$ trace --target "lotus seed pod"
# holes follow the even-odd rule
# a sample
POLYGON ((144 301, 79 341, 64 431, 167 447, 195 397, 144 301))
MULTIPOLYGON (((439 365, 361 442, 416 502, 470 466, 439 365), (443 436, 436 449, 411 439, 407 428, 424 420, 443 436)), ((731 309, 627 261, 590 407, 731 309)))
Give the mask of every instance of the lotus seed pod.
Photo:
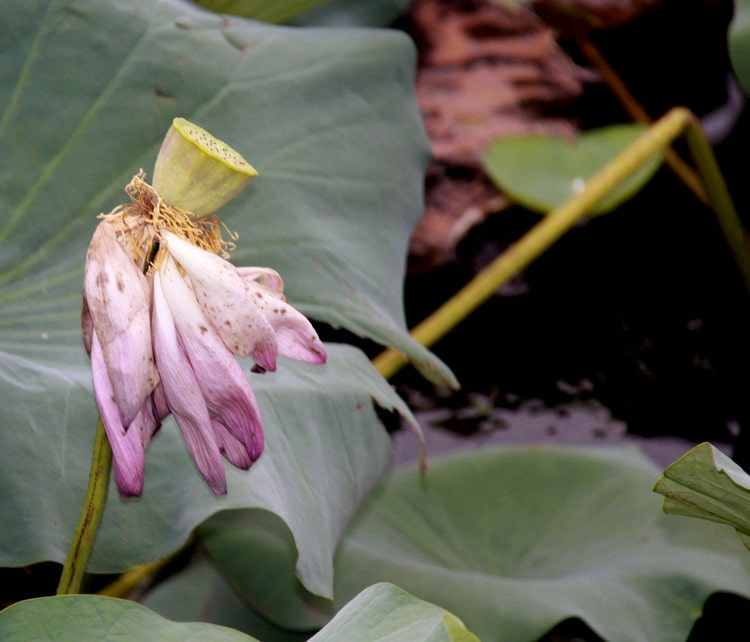
POLYGON ((235 150, 200 127, 183 118, 175 118, 163 142, 155 164, 153 186, 164 201, 173 206, 190 212, 198 217, 206 216, 216 211, 239 194, 251 178, 257 175, 257 171, 235 150))

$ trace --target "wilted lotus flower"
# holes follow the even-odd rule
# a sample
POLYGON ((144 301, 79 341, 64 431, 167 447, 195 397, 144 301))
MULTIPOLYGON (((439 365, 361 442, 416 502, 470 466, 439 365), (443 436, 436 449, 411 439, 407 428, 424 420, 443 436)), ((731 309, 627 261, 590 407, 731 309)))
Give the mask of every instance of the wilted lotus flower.
POLYGON ((176 119, 166 137, 156 163, 154 188, 146 184, 140 173, 125 189, 134 201, 107 214, 96 229, 87 254, 82 322, 84 343, 91 356, 95 396, 112 450, 116 483, 122 495, 140 495, 143 487, 145 450, 164 417, 173 413, 195 464, 215 495, 227 492, 222 456, 238 468, 247 469, 261 456, 264 442, 262 420, 256 399, 234 355, 253 357, 256 372, 275 371, 277 354, 317 364, 326 363, 326 350, 307 318, 285 302, 282 277, 269 268, 237 268, 223 258, 228 244, 222 240, 218 218, 209 215, 240 192, 255 171, 236 151, 185 119, 176 119))

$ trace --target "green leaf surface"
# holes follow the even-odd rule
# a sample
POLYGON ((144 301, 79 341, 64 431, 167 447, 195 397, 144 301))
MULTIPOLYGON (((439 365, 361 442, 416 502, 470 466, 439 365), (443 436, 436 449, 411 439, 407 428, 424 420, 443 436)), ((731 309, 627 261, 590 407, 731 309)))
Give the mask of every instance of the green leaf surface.
MULTIPOLYGON (((641 125, 618 125, 582 133, 574 142, 558 136, 531 135, 502 137, 492 144, 484 155, 483 162, 485 169, 498 187, 522 205, 545 214, 560 206, 584 189, 586 181, 597 173, 645 131, 645 127, 641 125)), ((592 213, 599 214, 610 211, 639 191, 655 173, 661 162, 661 155, 656 155, 595 206, 592 213)))
MULTIPOLYGON (((250 375, 266 423, 266 452, 247 473, 227 466, 229 495, 216 499, 192 466, 174 421, 168 419, 148 452, 144 495, 138 500, 120 500, 113 486, 90 566, 92 572, 115 572, 162 557, 181 546, 193 528, 219 510, 254 507, 272 511, 283 519, 292 532, 299 556, 295 568, 307 588, 316 594, 332 594, 332 558, 341 533, 367 492, 385 471, 389 460, 389 441, 373 410, 371 394, 387 405, 395 404, 408 412, 362 354, 352 347, 329 345, 329 364, 323 367, 284 361, 276 374, 250 375)), ((71 373, 71 380, 50 391, 49 403, 38 408, 39 389, 47 385, 44 370, 18 362, 15 374, 29 389, 14 394, 13 403, 3 408, 9 426, 20 426, 33 411, 36 425, 4 435, 4 461, 0 476, 6 494, 0 512, 6 526, 0 533, 0 563, 5 566, 21 565, 44 559, 63 560, 75 526, 84 493, 96 418, 95 409, 88 399, 86 367, 71 373), (44 434, 45 426, 55 426, 55 433, 44 434)))
MULTIPOLYGON (((240 235, 237 264, 271 266, 283 274, 291 302, 316 317, 408 351, 438 378, 451 378, 446 368, 409 338, 404 328, 401 297, 407 240, 422 207, 422 180, 427 148, 413 95, 414 49, 406 37, 396 33, 278 28, 210 14, 180 0, 8 0, 0 26, 0 283, 0 482, 5 497, 0 506, 0 565, 15 566, 47 559, 63 561, 79 513, 96 421, 88 364, 80 345, 79 314, 84 254, 98 214, 127 199, 121 188, 140 167, 151 168, 162 138, 175 114, 187 116, 239 149, 262 173, 247 191, 222 213, 227 224, 240 235)), ((330 364, 322 368, 282 361, 277 375, 252 376, 267 426, 267 453, 249 473, 230 472, 228 498, 213 498, 192 467, 173 424, 167 423, 148 454, 145 496, 127 503, 112 494, 92 562, 93 572, 113 572, 169 554, 204 519, 222 509, 260 507, 279 514, 291 529, 300 555, 296 570, 310 591, 331 593, 331 558, 338 537, 362 497, 385 470, 389 446, 369 399, 406 409, 358 350, 332 347, 330 364)))
POLYGON ((654 491, 664 496, 663 510, 667 513, 709 520, 734 527, 747 547, 750 548, 750 476, 728 457, 709 443, 702 443, 690 450, 667 468, 654 486, 654 491))
MULTIPOLYGON (((369 584, 388 581, 455 614, 485 642, 526 642, 537 639, 565 618, 580 617, 608 642, 683 642, 709 594, 721 590, 750 595, 750 563, 733 533, 715 524, 695 522, 689 529, 677 518, 663 515, 658 498, 649 491, 659 471, 639 453, 628 449, 606 450, 536 447, 511 447, 465 453, 433 461, 425 480, 412 467, 397 471, 373 493, 343 540, 336 557, 335 604, 339 608, 369 584)), ((243 510, 247 525, 243 542, 238 517, 231 536, 206 538, 206 546, 217 567, 248 603, 263 606, 256 596, 258 582, 233 571, 240 551, 251 559, 243 561, 244 569, 266 555, 273 532, 267 523, 263 536, 256 531, 264 526, 243 510)), ((268 593, 289 582, 280 576, 292 563, 289 558, 277 571, 264 567, 268 593)), ((292 619, 280 620, 278 611, 263 612, 284 627, 295 627, 292 619)), ((309 614, 299 605, 299 623, 309 623, 309 614)))
POLYGON ((750 0, 736 0, 734 16, 729 31, 729 51, 735 74, 746 93, 750 93, 750 0))
POLYGON ((145 607, 135 602, 92 595, 72 595, 32 599, 20 602, 0 612, 0 639, 4 642, 124 642, 230 642, 253 642, 254 638, 221 626, 201 623, 178 623, 167 620, 145 607))
POLYGON ((402 284, 408 238, 422 211, 422 187, 427 145, 413 93, 415 47, 405 35, 396 32, 326 31, 274 27, 208 13, 180 0, 10 0, 0 30, 4 54, 0 74, 0 140, 4 161, 0 176, 0 350, 38 354, 75 344, 84 251, 98 214, 127 199, 121 189, 139 168, 151 169, 161 141, 174 115, 184 115, 236 147, 261 173, 248 190, 221 212, 223 220, 240 235, 237 264, 273 266, 286 278, 290 300, 313 317, 405 351, 428 376, 445 383, 456 384, 447 368, 406 334, 403 317, 402 284))
POLYGON ((418 599, 395 586, 383 583, 367 588, 344 607, 323 630, 311 637, 311 633, 296 633, 273 626, 237 597, 230 586, 205 558, 199 557, 185 569, 157 587, 146 596, 145 604, 165 617, 178 621, 187 621, 199 617, 210 622, 239 629, 266 642, 300 642, 307 639, 318 642, 375 642, 381 640, 393 642, 480 642, 458 618, 438 607, 418 599))
POLYGON ((198 4, 207 9, 218 13, 234 15, 270 23, 285 23, 321 5, 327 4, 330 0, 193 0, 198 4))
POLYGON ((302 631, 310 631, 323 627, 335 613, 333 602, 310 594, 303 587, 295 575, 296 550, 291 534, 282 521, 273 514, 262 511, 233 511, 215 516, 200 527, 198 534, 210 556, 214 555, 225 576, 231 585, 236 587, 246 603, 269 620, 287 629, 302 631), (232 555, 236 556, 230 565, 228 557, 232 555))
POLYGON ((324 629, 310 639, 311 642, 479 642, 478 638, 468 631, 459 620, 439 607, 416 598, 396 586, 386 583, 379 583, 364 590, 343 608, 324 629))

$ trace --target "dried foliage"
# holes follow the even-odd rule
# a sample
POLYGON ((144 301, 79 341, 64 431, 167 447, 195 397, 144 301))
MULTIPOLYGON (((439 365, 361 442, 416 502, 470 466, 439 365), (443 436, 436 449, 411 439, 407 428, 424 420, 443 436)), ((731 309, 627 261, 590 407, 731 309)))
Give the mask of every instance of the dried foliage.
POLYGON ((417 95, 431 142, 434 160, 428 176, 426 213, 413 238, 411 249, 414 267, 425 269, 449 260, 457 243, 471 227, 508 203, 487 180, 479 167, 479 158, 486 146, 499 137, 534 133, 573 136, 576 128, 566 112, 567 105, 581 93, 587 73, 575 65, 557 45, 554 33, 533 13, 526 8, 484 0, 416 0, 410 16, 414 34, 420 46, 420 66, 417 79, 417 95))

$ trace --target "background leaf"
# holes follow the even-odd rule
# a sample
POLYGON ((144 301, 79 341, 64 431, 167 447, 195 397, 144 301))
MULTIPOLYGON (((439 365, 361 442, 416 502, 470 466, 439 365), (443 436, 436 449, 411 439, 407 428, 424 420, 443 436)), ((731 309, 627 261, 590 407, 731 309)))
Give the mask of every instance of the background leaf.
MULTIPOLYGON (((237 263, 271 266, 284 274, 291 302, 321 319, 406 350, 440 379, 452 377, 444 367, 408 337, 403 322, 401 289, 408 236, 422 209, 421 192, 426 145, 413 95, 414 51, 409 39, 397 33, 279 28, 213 15, 178 0, 9 0, 0 23, 0 149, 0 395, 0 482, 5 498, 0 507, 0 565, 64 559, 82 500, 96 418, 78 322, 84 253, 98 214, 125 200, 122 187, 139 167, 150 168, 173 115, 186 115, 238 148, 262 174, 224 213, 224 221, 241 235, 237 263)), ((283 361, 276 376, 253 377, 268 429, 268 451, 250 473, 230 472, 230 496, 216 501, 195 473, 172 423, 166 425, 148 455, 145 498, 130 503, 111 497, 90 569, 95 572, 113 572, 169 554, 205 518, 225 508, 258 507, 279 513, 292 530, 300 555, 297 570, 310 591, 331 594, 331 558, 338 536, 360 500, 385 469, 389 446, 369 399, 406 409, 358 350, 331 347, 331 361, 324 369, 283 361)))
MULTIPOLYGON (((335 603, 340 607, 370 583, 394 582, 416 596, 446 608, 462 619, 485 642, 526 642, 537 639, 565 618, 579 617, 609 642, 683 642, 709 593, 721 590, 750 595, 750 561, 732 532, 715 524, 697 522, 686 524, 661 512, 659 499, 649 491, 659 471, 636 451, 536 447, 498 449, 466 453, 434 461, 425 480, 412 468, 396 471, 371 497, 347 533, 336 556, 335 603)), ((212 536, 205 540, 208 551, 222 573, 249 603, 254 603, 255 581, 241 578, 233 565, 240 551, 251 558, 242 562, 247 567, 264 555, 263 536, 246 528, 244 543, 236 530, 230 541, 212 536)), ((280 582, 269 568, 265 570, 271 592, 280 582)))
POLYGON ((311 642, 375 642, 380 641, 397 642, 479 642, 478 638, 466 630, 457 619, 436 606, 418 599, 397 587, 384 582, 366 589, 343 608, 323 630, 311 638, 311 642))
POLYGON ((0 613, 0 639, 4 642, 96 642, 190 642, 254 642, 246 635, 223 627, 200 623, 176 623, 165 619, 141 605, 130 601, 90 595, 71 595, 33 599, 17 603, 0 613))
POLYGON ((729 31, 729 49, 732 65, 736 75, 745 92, 750 93, 750 0, 735 0, 735 13, 729 31))
POLYGON ((737 531, 746 547, 750 549, 750 476, 729 458, 709 443, 703 443, 691 449, 667 468, 657 481, 654 491, 665 496, 663 508, 666 513, 709 520, 734 527, 737 531))
POLYGON ((163 615, 179 621, 194 619, 199 614, 208 621, 235 627, 268 642, 300 642, 307 639, 318 642, 373 642, 386 639, 390 642, 479 642, 477 638, 453 615, 436 606, 418 599, 395 586, 383 583, 367 588, 344 607, 330 623, 316 635, 285 631, 265 621, 237 597, 226 582, 205 559, 199 558, 191 563, 187 568, 160 585, 146 597, 146 604, 163 615))
MULTIPOLYGON (((484 155, 484 167, 497 186, 519 203, 531 209, 546 213, 560 206, 583 189, 586 180, 593 176, 637 138, 646 129, 641 125, 634 124, 606 127, 581 134, 574 142, 561 137, 537 135, 504 137, 493 143, 484 155)), ((598 214, 610 211, 635 194, 655 173, 661 162, 661 155, 653 158, 606 197, 592 210, 598 214)))

